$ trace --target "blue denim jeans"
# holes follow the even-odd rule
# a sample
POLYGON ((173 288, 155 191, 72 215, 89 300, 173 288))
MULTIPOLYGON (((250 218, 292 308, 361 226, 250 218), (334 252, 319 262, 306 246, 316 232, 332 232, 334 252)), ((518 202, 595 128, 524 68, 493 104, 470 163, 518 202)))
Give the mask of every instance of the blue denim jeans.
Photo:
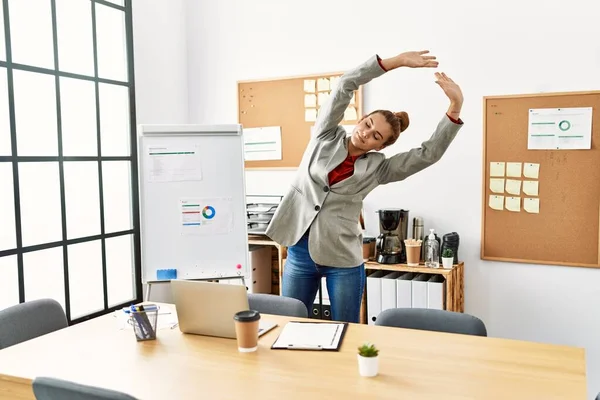
POLYGON ((282 295, 288 297, 299 299, 305 304, 309 313, 311 312, 321 278, 325 277, 331 308, 332 319, 336 321, 351 322, 359 322, 360 306, 366 278, 364 264, 350 268, 341 268, 322 266, 315 263, 310 256, 308 248, 308 234, 305 234, 298 243, 288 248, 287 258, 282 279, 282 295))

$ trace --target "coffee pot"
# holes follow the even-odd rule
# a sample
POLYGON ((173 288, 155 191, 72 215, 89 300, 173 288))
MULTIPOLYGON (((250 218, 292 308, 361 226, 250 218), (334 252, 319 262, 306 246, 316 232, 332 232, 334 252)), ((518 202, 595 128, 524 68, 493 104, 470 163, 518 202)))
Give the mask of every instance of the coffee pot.
POLYGON ((380 234, 377 238, 376 244, 377 256, 377 262, 384 264, 400 264, 406 262, 406 251, 404 241, 407 237, 408 229, 408 219, 409 211, 401 209, 384 209, 376 211, 379 215, 380 229, 380 234))

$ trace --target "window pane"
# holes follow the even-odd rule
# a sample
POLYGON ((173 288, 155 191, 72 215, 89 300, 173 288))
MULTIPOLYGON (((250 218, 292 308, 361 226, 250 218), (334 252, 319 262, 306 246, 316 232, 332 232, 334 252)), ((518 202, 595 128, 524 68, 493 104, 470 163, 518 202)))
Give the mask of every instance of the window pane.
POLYGON ((19 156, 58 156, 56 92, 55 87, 55 77, 50 75, 14 70, 13 74, 14 78, 15 113, 16 118, 17 152, 19 156))
POLYGON ((69 293, 70 297, 71 319, 78 318, 104 309, 102 267, 101 241, 93 241, 68 246, 69 293))
POLYGON ((23 246, 29 246, 62 240, 62 232, 58 162, 29 162, 19 164, 19 175, 22 230, 23 246))
POLYGON ((131 191, 130 162, 126 161, 103 161, 102 166, 103 196, 104 200, 104 211, 105 233, 110 233, 132 229, 131 204, 131 191))
POLYGON ((96 109, 95 86, 94 82, 68 78, 60 78, 60 91, 62 126, 62 134, 63 154, 66 156, 97 156, 97 132, 96 109))
POLYGON ((101 233, 100 224, 100 205, 98 171, 98 162, 87 161, 89 162, 64 162, 65 193, 67 230, 68 239, 97 235, 101 233))
POLYGON ((58 43, 58 64, 61 71, 76 73, 90 76, 94 76, 93 51, 93 32, 91 10, 91 5, 89 1, 73 0, 56 0, 57 35, 58 43))
POLYGON ((3 11, 2 2, 0 2, 0 60, 5 61, 6 61, 5 44, 4 20, 4 15, 3 11))
POLYGON ((52 298, 59 302, 65 311, 64 271, 63 250, 62 246, 49 249, 36 251, 23 254, 25 299, 27 301, 44 298, 52 298))
POLYGON ((53 39, 51 12, 51 0, 5 0, 9 2, 9 11, 11 38, 12 60, 16 63, 24 64, 52 69, 54 68, 53 39))
POLYGON ((17 260, 17 256, 6 256, 4 257, 0 257, 0 273, 2 277, 0 280, 0 310, 19 303, 18 277, 17 260))
POLYGON ((2 162, 0 164, 0 251, 12 249, 16 248, 15 225, 14 198, 13 176, 12 163, 2 162))
POLYGON ((96 3, 96 23, 98 62, 98 75, 102 78, 123 81, 127 81, 127 71, 125 23, 125 12, 96 3))
POLYGON ((9 110, 8 92, 7 73, 5 68, 0 67, 0 155, 11 155, 10 121, 9 110))
POLYGON ((100 84, 99 89, 101 125, 101 152, 102 156, 130 156, 130 143, 129 98, 129 92, 127 87, 107 84, 100 84))
POLYGON ((115 305, 131 301, 135 299, 135 275, 133 257, 133 246, 132 235, 127 235, 106 239, 106 252, 108 299, 108 306, 111 307, 115 305))

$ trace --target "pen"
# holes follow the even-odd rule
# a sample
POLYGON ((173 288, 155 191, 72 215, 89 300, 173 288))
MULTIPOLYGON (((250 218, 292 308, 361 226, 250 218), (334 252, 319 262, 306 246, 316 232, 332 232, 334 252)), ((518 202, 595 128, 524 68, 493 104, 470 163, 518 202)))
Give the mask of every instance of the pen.
POLYGON ((287 349, 296 350, 322 350, 322 346, 320 345, 299 345, 289 344, 287 347, 287 349))

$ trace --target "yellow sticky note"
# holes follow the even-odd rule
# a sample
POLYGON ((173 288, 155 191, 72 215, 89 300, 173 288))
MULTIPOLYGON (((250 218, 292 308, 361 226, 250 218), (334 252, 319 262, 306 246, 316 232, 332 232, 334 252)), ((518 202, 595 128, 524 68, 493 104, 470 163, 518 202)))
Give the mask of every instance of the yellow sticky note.
POLYGON ((490 176, 493 177, 501 177, 505 176, 505 163, 503 162, 491 162, 490 165, 490 176))
POLYGON ((332 76, 334 77, 330 77, 330 89, 333 90, 336 88, 339 83, 340 79, 340 77, 338 76, 332 76))
POLYGON ((528 195, 533 196, 538 196, 539 190, 539 182, 537 181, 523 181, 523 192, 528 195))
POLYGON ((521 177, 521 172, 522 164, 520 163, 509 162, 508 164, 507 162, 507 176, 510 177, 521 177))
POLYGON ((312 94, 306 94, 305 97, 304 103, 305 107, 316 107, 317 103, 317 99, 316 95, 312 94))
POLYGON ((352 121, 357 119, 357 115, 356 108, 352 106, 351 106, 347 108, 344 114, 344 120, 347 121, 352 121))
POLYGON ((502 178, 491 178, 490 181, 490 190, 495 193, 504 193, 504 179, 502 178))
POLYGON ((320 91, 326 91, 330 90, 330 82, 328 78, 319 78, 317 81, 317 90, 320 91))
POLYGON ((504 206, 504 196, 492 195, 490 195, 489 198, 489 207, 495 210, 503 210, 504 206))
POLYGON ((540 199, 538 198, 525 198, 524 201, 524 208, 526 212, 538 214, 539 213, 540 205, 540 199))
POLYGON ((505 205, 507 210, 514 212, 520 212, 520 197, 506 197, 506 200, 505 205))
POLYGON ((327 92, 322 92, 318 94, 318 103, 321 107, 326 103, 330 96, 331 95, 327 92))
POLYGON ((307 92, 312 93, 316 92, 316 81, 314 80, 304 80, 304 91, 307 92))
POLYGON ((315 109, 306 109, 305 112, 305 121, 309 122, 313 122, 316 121, 317 115, 317 110, 315 109))
POLYGON ((520 195, 521 184, 521 180, 517 180, 507 179, 506 182, 506 192, 510 194, 516 195, 520 195))
POLYGON ((539 177, 539 171, 540 165, 536 163, 524 163, 524 173, 523 173, 525 177, 533 179, 538 179, 539 177))

